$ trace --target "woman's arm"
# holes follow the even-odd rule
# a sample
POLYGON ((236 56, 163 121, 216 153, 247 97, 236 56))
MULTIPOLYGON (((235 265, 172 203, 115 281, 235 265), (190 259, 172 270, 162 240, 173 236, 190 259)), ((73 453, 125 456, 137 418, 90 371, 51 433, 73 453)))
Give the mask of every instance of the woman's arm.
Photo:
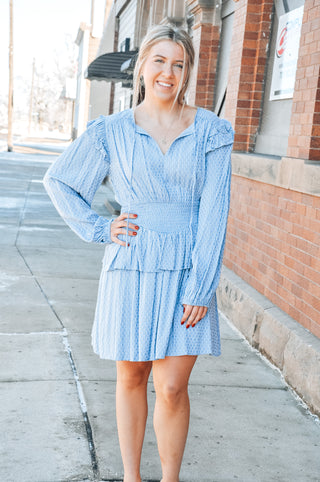
POLYGON ((78 139, 73 142, 48 170, 43 180, 44 185, 54 205, 61 216, 73 231, 84 241, 100 243, 111 243, 110 226, 112 221, 100 216, 91 209, 92 200, 103 179, 108 175, 110 162, 106 144, 106 133, 105 118, 101 115, 97 120, 90 123, 88 128, 78 139))
POLYGON ((200 201, 198 227, 195 244, 192 254, 192 266, 185 290, 181 298, 181 304, 200 307, 208 307, 217 288, 220 276, 225 240, 230 200, 231 162, 231 155, 233 139, 233 131, 229 123, 225 122, 222 126, 225 132, 221 142, 213 140, 207 149, 206 160, 206 172, 205 181, 200 201))

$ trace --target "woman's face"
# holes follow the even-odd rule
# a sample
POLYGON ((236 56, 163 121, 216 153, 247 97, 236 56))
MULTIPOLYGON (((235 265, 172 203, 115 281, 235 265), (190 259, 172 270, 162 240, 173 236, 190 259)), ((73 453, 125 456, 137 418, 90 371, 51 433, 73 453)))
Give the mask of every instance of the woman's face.
POLYGON ((176 43, 170 40, 161 40, 152 47, 146 59, 142 69, 142 74, 144 78, 145 90, 146 98, 156 98, 165 102, 174 100, 177 94, 179 87, 181 78, 183 74, 184 58, 184 53, 182 47, 176 43))

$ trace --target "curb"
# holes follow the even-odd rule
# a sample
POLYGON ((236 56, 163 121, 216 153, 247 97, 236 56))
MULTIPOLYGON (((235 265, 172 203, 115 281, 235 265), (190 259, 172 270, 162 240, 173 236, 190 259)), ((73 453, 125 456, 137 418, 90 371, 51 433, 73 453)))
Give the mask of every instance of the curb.
POLYGON ((292 387, 308 406, 313 413, 320 416, 320 340, 252 287, 229 269, 223 266, 219 285, 217 291, 218 306, 221 311, 241 332, 253 347, 257 349, 271 361, 274 365, 280 369, 287 383, 292 387))

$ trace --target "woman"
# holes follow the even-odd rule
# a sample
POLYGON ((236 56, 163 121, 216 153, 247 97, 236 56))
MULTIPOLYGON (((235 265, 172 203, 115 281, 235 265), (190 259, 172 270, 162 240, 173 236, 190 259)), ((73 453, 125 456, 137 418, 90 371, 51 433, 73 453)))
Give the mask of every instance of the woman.
POLYGON ((72 229, 84 240, 106 244, 92 335, 93 350, 102 358, 117 360, 117 380, 116 399, 118 432, 124 468, 124 482, 140 482, 140 461, 147 415, 147 382, 152 368, 156 397, 154 425, 162 467, 162 482, 177 482, 187 436, 189 420, 188 380, 198 354, 220 355, 220 336, 215 292, 220 274, 229 206, 230 180, 230 157, 234 133, 229 123, 216 117, 212 112, 186 105, 185 99, 194 60, 192 41, 185 31, 167 26, 157 26, 148 33, 141 45, 134 75, 134 108, 106 117, 102 116, 89 124, 86 132, 72 144, 47 172, 44 181, 47 190, 59 212, 72 229), (106 175, 110 176, 117 200, 122 207, 120 216, 111 221, 91 211, 91 203, 97 189, 106 175))

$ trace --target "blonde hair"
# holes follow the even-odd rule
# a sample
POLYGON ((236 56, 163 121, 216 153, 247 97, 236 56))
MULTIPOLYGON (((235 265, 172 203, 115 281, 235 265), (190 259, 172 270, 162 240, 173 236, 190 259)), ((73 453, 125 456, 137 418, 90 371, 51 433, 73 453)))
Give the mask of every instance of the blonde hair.
POLYGON ((185 30, 174 26, 166 25, 156 25, 146 35, 142 41, 135 66, 133 77, 133 107, 136 107, 144 98, 144 93, 141 76, 143 66, 152 47, 157 43, 163 40, 170 40, 182 47, 184 55, 184 64, 177 95, 174 101, 174 104, 177 100, 179 104, 183 104, 185 94, 189 85, 191 73, 194 63, 194 59, 195 55, 191 37, 189 35, 185 30))

